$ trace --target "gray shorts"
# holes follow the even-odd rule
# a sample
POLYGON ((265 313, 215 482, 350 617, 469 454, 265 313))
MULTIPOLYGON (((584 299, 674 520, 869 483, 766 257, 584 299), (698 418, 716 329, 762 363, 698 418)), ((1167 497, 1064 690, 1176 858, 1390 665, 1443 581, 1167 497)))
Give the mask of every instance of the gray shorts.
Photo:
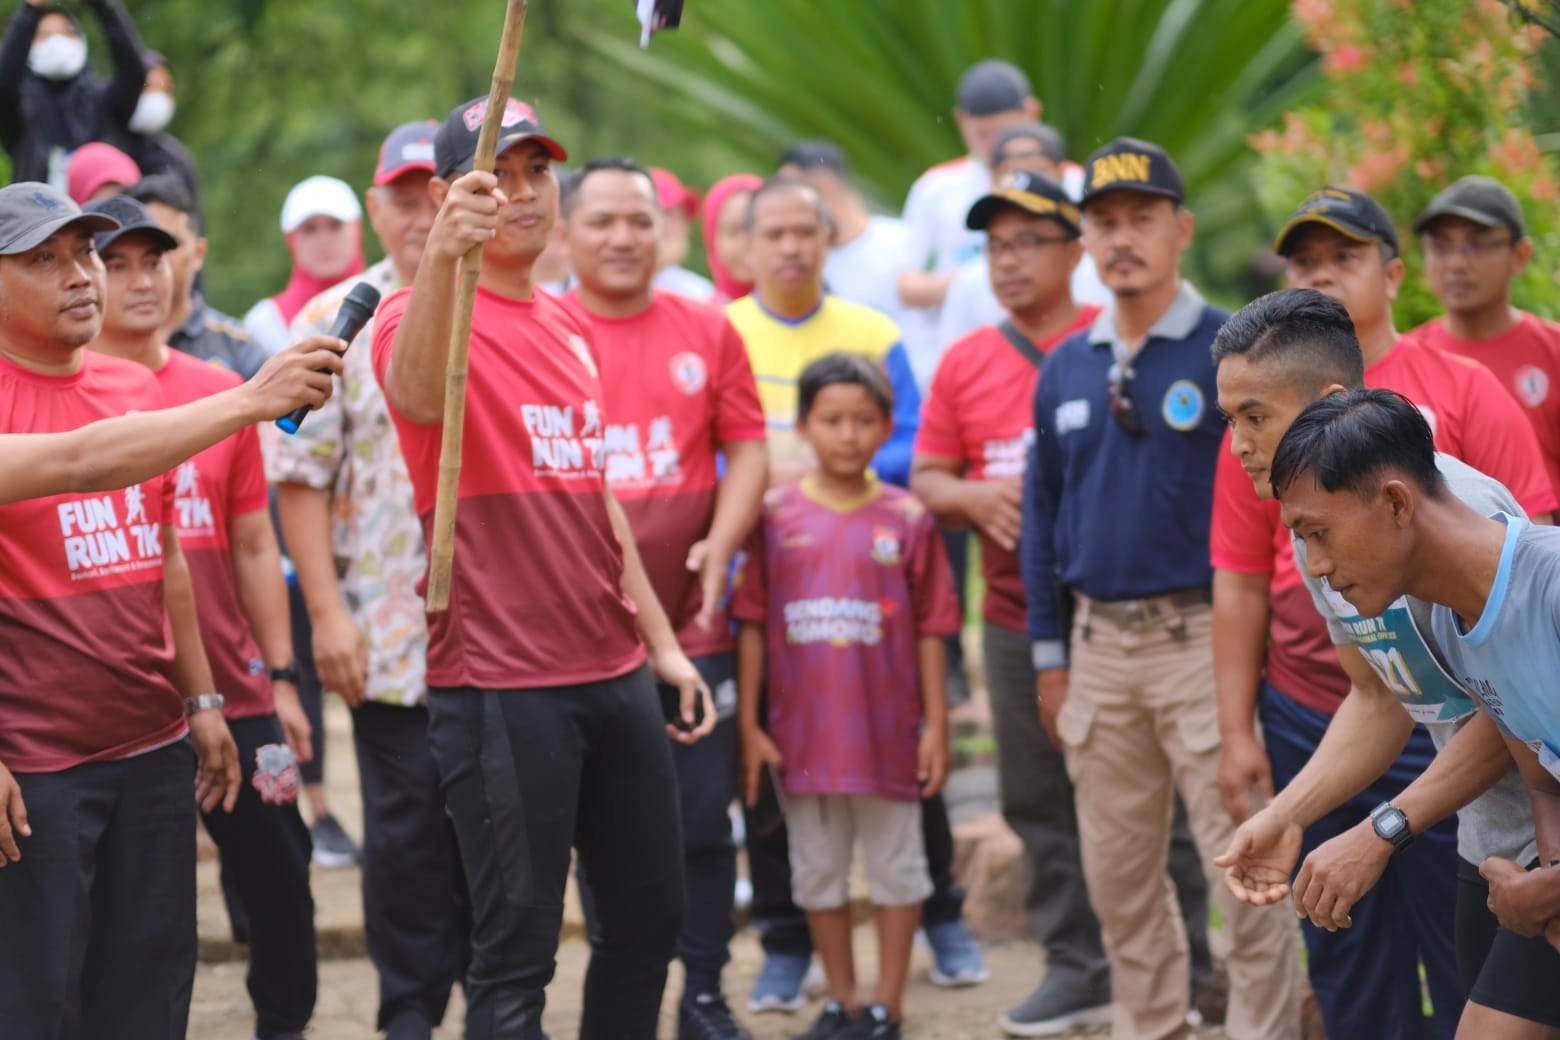
POLYGON ((827 911, 848 905, 853 851, 856 840, 861 842, 871 901, 875 906, 920 905, 932 892, 923 840, 920 803, 863 795, 830 795, 790 795, 785 798, 794 902, 805 911, 827 911))

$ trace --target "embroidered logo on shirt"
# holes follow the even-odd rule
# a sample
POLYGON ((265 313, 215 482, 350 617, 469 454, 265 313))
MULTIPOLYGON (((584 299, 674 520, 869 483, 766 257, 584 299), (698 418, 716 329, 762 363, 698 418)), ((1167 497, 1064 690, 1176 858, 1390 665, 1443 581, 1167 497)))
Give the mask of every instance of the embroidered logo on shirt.
POLYGON ((901 541, 897 532, 891 528, 879 526, 873 528, 873 546, 871 554, 874 560, 885 566, 894 566, 901 563, 901 541))
POLYGON ((1054 419, 1057 435, 1063 435, 1071 431, 1085 429, 1090 423, 1090 402, 1086 398, 1064 402, 1056 408, 1054 419))
POLYGON ((707 382, 707 369, 703 358, 693 352, 679 352, 670 359, 670 374, 673 382, 685 395, 692 396, 704 388, 707 382))
POLYGON ((1200 423, 1205 411, 1205 399, 1201 387, 1193 381, 1183 379, 1172 383, 1166 393, 1162 407, 1162 415, 1167 425, 1178 431, 1185 432, 1192 430, 1200 423))
POLYGON ((1546 399, 1549 391, 1549 375, 1540 368, 1526 364, 1517 370, 1514 377, 1514 386, 1519 397, 1529 408, 1536 408, 1546 399))

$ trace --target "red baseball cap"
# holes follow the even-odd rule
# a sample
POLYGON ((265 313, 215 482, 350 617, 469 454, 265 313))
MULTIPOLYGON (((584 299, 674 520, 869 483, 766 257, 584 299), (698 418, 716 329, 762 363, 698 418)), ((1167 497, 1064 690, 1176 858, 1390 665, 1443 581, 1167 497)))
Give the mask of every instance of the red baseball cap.
POLYGON ((118 183, 127 189, 141 180, 142 172, 133 159, 119 149, 102 142, 90 142, 73 151, 67 166, 67 194, 79 204, 84 204, 96 192, 107 184, 118 183))

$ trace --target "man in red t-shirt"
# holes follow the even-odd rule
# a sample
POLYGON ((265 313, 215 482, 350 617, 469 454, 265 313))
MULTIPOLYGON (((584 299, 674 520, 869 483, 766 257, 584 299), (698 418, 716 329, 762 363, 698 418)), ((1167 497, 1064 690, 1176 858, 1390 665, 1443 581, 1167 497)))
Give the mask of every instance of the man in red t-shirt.
POLYGON ((376 316, 372 351, 412 480, 416 508, 430 534, 438 477, 446 366, 459 260, 473 246, 484 247, 473 316, 466 394, 464 454, 449 610, 428 617, 429 734, 471 889, 474 946, 466 981, 467 1037, 537 1037, 559 936, 572 846, 590 877, 598 915, 580 1030, 582 1036, 652 1036, 684 911, 675 767, 664 733, 690 744, 715 726, 711 697, 654 594, 627 522, 605 482, 606 413, 590 332, 559 300, 533 289, 533 268, 558 215, 558 183, 550 163, 567 157, 527 104, 510 99, 502 116, 494 173, 471 172, 487 98, 458 106, 436 133, 434 195, 440 206, 412 287, 386 299, 376 316), (645 648, 658 676, 678 691, 676 726, 665 724, 645 648))
MULTIPOLYGON (((1214 661, 1222 742, 1219 776, 1225 807, 1238 823, 1255 811, 1251 795, 1268 798, 1296 775, 1314 751, 1351 686, 1297 568, 1289 533, 1279 522, 1277 502, 1258 499, 1252 482, 1265 479, 1266 459, 1233 454, 1228 435, 1217 469, 1210 546, 1214 575, 1214 661), (1255 735, 1259 716, 1266 746, 1255 735)), ((1279 232, 1274 250, 1286 258, 1289 286, 1316 290, 1346 307, 1362 352, 1364 385, 1398 390, 1427 414, 1439 449, 1502 481, 1532 515, 1549 514, 1557 505, 1532 434, 1519 409, 1486 370, 1435 348, 1398 340, 1390 308, 1404 273, 1392 220, 1372 198, 1349 188, 1326 187, 1305 200, 1279 232)), ((1455 828, 1450 823, 1428 830, 1410 858, 1392 863, 1396 884, 1381 886, 1355 909, 1356 928, 1336 933, 1305 924, 1311 979, 1330 1033, 1359 1036, 1385 1029, 1418 1028, 1418 1001, 1381 1001, 1373 986, 1360 985, 1359 963, 1378 965, 1381 988, 1392 989, 1389 976, 1417 977, 1421 962, 1425 969, 1441 1029, 1454 1020, 1461 1005, 1450 922, 1436 907, 1454 898, 1457 867, 1455 828)), ((1435 744, 1421 728, 1379 783, 1305 830, 1305 853, 1343 834, 1364 834, 1356 828, 1375 804, 1393 799, 1435 756, 1435 744)), ((1237 423, 1267 421, 1256 394, 1232 383, 1235 363, 1219 367, 1221 403, 1237 423)))
POLYGON ((1511 305, 1511 284, 1532 258, 1533 246, 1526 237, 1520 206, 1512 193, 1493 177, 1465 176, 1436 196, 1412 226, 1424 250, 1427 281, 1448 313, 1407 333, 1404 337, 1467 357, 1487 367, 1523 407, 1536 433, 1551 484, 1560 495, 1560 325, 1522 311, 1511 305))
MULTIPOLYGON (((0 915, 6 938, 0 945, 0 1035, 180 1037, 185 1034, 196 952, 194 912, 194 816, 189 802, 192 773, 201 809, 232 808, 239 789, 237 758, 200 640, 188 568, 173 528, 173 482, 156 476, 113 493, 69 493, 0 507, 0 639, 6 658, 0 682, 0 915)), ((81 212, 62 192, 25 181, 0 190, 0 433, 57 432, 111 416, 163 408, 163 393, 144 368, 82 350, 100 331, 105 273, 91 235, 118 227, 112 218, 81 212)))
POLYGON ((1078 209, 1061 185, 1037 173, 1018 171, 1007 174, 992 193, 979 199, 968 212, 968 228, 985 232, 992 288, 1011 317, 1000 325, 984 326, 950 345, 933 376, 916 439, 910 486, 947 528, 974 527, 979 536, 986 593, 982 609, 985 673, 991 701, 1004 818, 1025 843, 1025 907, 1035 939, 1047 948, 1047 976, 1030 997, 1001 1017, 1003 1028, 1019 1036, 1041 1027, 1058 1029, 1110 1021, 1109 968, 1083 880, 1072 788, 1062 757, 1043 730, 1034 699, 1036 683, 1025 627, 1025 595, 1017 556, 1024 465, 1033 436, 1032 405, 1043 356, 1062 339, 1092 324, 1100 309, 1075 304, 1069 281, 1082 256, 1078 209))
MULTIPOLYGON (((309 757, 309 729, 293 676, 286 586, 271 521, 257 429, 253 425, 180 464, 174 472, 174 523, 192 575, 203 642, 238 751, 244 782, 233 813, 205 813, 205 825, 220 850, 225 885, 242 907, 250 948, 249 988, 257 1016, 256 1034, 264 1040, 301 1034, 312 1015, 317 980, 308 834, 296 805, 299 779, 294 757, 309 757)), ((168 405, 186 404, 237 385, 237 375, 166 347, 159 333, 173 298, 172 272, 164 254, 178 245, 138 201, 119 195, 86 207, 117 220, 120 228, 98 234, 94 242, 107 270, 103 329, 91 345, 94 352, 141 365, 154 373, 168 405)))
POLYGON ((590 331, 601 373, 605 415, 603 459, 607 481, 627 515, 652 584, 683 645, 713 692, 717 723, 710 736, 694 745, 673 747, 681 798, 687 913, 677 948, 686 973, 678 1020, 680 1040, 752 1040, 735 1021, 721 992, 720 972, 729 958, 737 868, 728 812, 736 791, 738 756, 734 646, 724 592, 731 559, 757 518, 768 479, 764 418, 744 344, 721 310, 652 287, 663 214, 650 172, 628 159, 600 159, 586 163, 569 183, 563 205, 565 239, 577 286, 563 299, 590 331), (725 457, 724 476, 717 480, 717 452, 725 457))

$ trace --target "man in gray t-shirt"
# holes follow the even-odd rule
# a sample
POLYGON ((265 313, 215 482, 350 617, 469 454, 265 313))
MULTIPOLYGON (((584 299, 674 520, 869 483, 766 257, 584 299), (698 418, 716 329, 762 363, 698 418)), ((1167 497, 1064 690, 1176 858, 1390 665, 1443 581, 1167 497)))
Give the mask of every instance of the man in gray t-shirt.
MULTIPOLYGON (((1393 611, 1409 596, 1432 604, 1429 630, 1438 669, 1446 679, 1439 709, 1424 695, 1424 710, 1467 714, 1450 698, 1470 691, 1480 707, 1418 783, 1439 784, 1447 801, 1476 792, 1486 756, 1463 753, 1481 732, 1495 731, 1519 769, 1531 803, 1540 866, 1528 869, 1504 855, 1490 856, 1479 867, 1490 886, 1489 903, 1503 925, 1473 991, 1458 1034, 1482 1037, 1535 1036, 1534 1021, 1560 1031, 1560 1003, 1553 996, 1560 979, 1560 754, 1560 702, 1549 690, 1560 667, 1560 532, 1502 512, 1492 518, 1450 491, 1425 417, 1410 401, 1388 390, 1359 390, 1314 402, 1293 421, 1273 457, 1270 479, 1286 525, 1306 545, 1306 570, 1360 612, 1351 624, 1362 638, 1387 630, 1393 611)), ((1410 827, 1400 812, 1397 819, 1377 822, 1396 845, 1410 827)), ((1381 647, 1387 668, 1408 657, 1381 647)), ((1404 684, 1415 688, 1430 670, 1423 668, 1404 684)))

